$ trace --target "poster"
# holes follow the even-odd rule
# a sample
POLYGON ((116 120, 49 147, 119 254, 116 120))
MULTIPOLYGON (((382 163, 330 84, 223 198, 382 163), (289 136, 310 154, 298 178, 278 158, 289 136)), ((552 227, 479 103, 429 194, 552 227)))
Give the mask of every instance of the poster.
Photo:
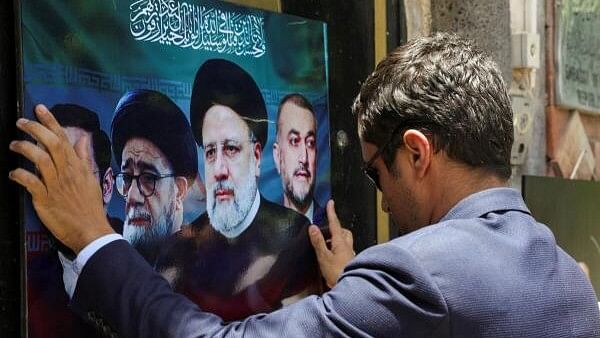
MULTIPOLYGON (((308 224, 326 225, 324 207, 331 194, 327 71, 326 24, 293 16, 245 8, 219 1, 179 0, 102 1, 54 0, 42 1, 24 0, 20 1, 23 78, 22 104, 25 117, 32 118, 35 105, 42 102, 56 115, 73 143, 85 135, 91 138, 92 167, 102 191, 102 197, 109 222, 172 286, 204 309, 218 314, 229 321, 256 313, 269 312, 320 291, 320 275, 307 235, 308 224)), ((26 232, 28 337, 94 337, 93 328, 69 312, 60 261, 74 257, 70 251, 54 241, 40 223, 26 195, 23 221, 26 232)))

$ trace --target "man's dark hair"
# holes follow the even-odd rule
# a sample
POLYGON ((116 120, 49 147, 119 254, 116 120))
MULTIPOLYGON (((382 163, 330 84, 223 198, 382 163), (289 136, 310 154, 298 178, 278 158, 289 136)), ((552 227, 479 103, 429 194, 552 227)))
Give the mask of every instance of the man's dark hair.
POLYGON ((185 115, 175 103, 166 95, 156 91, 144 89, 137 89, 126 93, 118 102, 111 125, 111 132, 113 143, 113 151, 116 161, 120 165, 122 161, 122 152, 128 140, 136 137, 143 138, 151 142, 162 151, 171 165, 173 172, 176 176, 182 176, 191 180, 196 178, 198 170, 198 158, 196 144, 188 121, 185 115))
POLYGON ((359 132, 363 140, 381 148, 391 139, 394 130, 399 129, 393 137, 392 142, 381 154, 388 169, 392 169, 396 150, 402 143, 403 129, 417 129, 430 137, 435 151, 443 150, 450 158, 474 167, 483 168, 506 180, 511 175, 510 156, 514 136, 512 110, 506 86, 495 62, 469 41, 449 33, 438 33, 433 36, 415 39, 395 50, 378 65, 373 73, 367 78, 354 102, 352 110, 357 119, 359 132))
POLYGON ((286 103, 290 102, 299 107, 310 111, 316 121, 316 116, 312 105, 309 100, 302 95, 298 93, 292 93, 283 97, 280 102, 278 108, 276 120, 277 126, 277 135, 279 132, 279 128, 280 116, 282 108, 286 103))
POLYGON ((53 106, 50 110, 58 122, 63 127, 76 127, 91 133, 92 137, 91 141, 94 154, 94 159, 100 172, 101 178, 110 166, 111 158, 111 144, 108 135, 100 129, 99 119, 97 113, 79 105, 73 104, 58 104, 53 106))

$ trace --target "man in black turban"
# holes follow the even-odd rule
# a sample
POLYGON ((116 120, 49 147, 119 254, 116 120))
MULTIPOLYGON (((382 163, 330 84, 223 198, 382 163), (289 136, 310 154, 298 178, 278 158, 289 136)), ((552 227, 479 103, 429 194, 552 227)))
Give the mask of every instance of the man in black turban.
POLYGON ((126 93, 118 102, 111 125, 114 157, 120 166, 120 172, 116 177, 117 190, 126 199, 123 235, 152 265, 161 246, 169 236, 180 229, 183 219, 183 201, 189 188, 197 176, 197 151, 190 125, 183 112, 166 95, 150 90, 136 90, 126 93))
POLYGON ((298 299, 298 295, 315 291, 319 279, 316 260, 307 235, 308 219, 297 212, 266 200, 258 191, 261 158, 267 139, 267 112, 263 97, 257 85, 249 74, 236 64, 222 59, 212 59, 204 63, 197 72, 193 87, 190 112, 190 120, 196 140, 204 152, 207 212, 178 234, 178 238, 158 266, 160 271, 170 272, 168 278, 175 289, 194 301, 204 310, 218 314, 226 320, 239 319, 255 313, 275 310, 285 303, 298 299))

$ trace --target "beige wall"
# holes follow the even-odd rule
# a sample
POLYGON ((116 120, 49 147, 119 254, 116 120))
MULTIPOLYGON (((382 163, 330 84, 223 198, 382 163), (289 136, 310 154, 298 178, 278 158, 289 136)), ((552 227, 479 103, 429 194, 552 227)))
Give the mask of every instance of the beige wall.
POLYGON ((281 4, 279 0, 224 0, 224 1, 241 5, 248 7, 256 8, 266 10, 277 12, 281 12, 281 4))
POLYGON ((431 30, 431 0, 404 0, 406 15, 407 38, 409 39, 421 36, 426 36, 430 34, 431 30))

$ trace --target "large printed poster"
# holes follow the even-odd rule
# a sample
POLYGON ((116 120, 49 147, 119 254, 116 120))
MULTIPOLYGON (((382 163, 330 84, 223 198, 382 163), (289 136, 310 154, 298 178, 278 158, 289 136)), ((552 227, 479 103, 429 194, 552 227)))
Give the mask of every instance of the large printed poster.
MULTIPOLYGON (((326 225, 324 206, 331 194, 327 72, 326 24, 298 17, 250 9, 218 1, 142 0, 138 1, 22 0, 20 5, 23 73, 22 103, 25 117, 33 118, 33 106, 42 102, 53 112, 73 144, 85 134, 90 140, 93 174, 97 176, 108 221, 174 288, 204 309, 217 314, 228 321, 279 308, 320 290, 320 275, 306 232, 310 224, 326 225)), ((52 239, 39 220, 26 196, 23 224, 26 228, 28 337, 95 337, 94 327, 75 316, 68 307, 69 296, 65 290, 75 288, 69 280, 64 281, 61 261, 68 264, 75 254, 52 239)))

